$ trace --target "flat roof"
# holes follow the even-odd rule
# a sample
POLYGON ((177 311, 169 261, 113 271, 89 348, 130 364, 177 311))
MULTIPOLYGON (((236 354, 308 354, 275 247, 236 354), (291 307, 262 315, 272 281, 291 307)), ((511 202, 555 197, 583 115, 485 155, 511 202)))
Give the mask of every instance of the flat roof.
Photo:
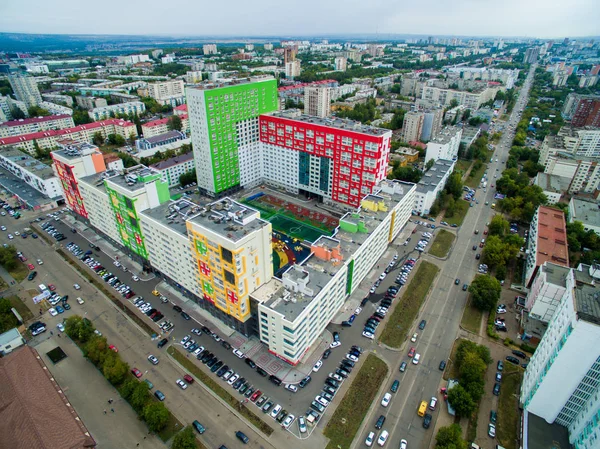
POLYGON ((445 175, 453 169, 456 162, 442 159, 438 159, 428 171, 424 173, 423 177, 421 179, 417 184, 417 192, 426 193, 435 190, 445 175))
POLYGON ((600 290, 597 289, 595 284, 590 284, 578 283, 578 284, 575 290, 575 309, 579 318, 597 325, 600 325, 600 290))
POLYGON ((252 76, 247 78, 243 78, 228 80, 218 80, 191 85, 187 87, 188 89, 207 90, 211 90, 215 89, 224 88, 240 85, 263 82, 268 81, 275 80, 274 76, 268 75, 261 75, 259 76, 252 76))
POLYGON ((101 153, 97 146, 86 142, 78 143, 72 142, 67 145, 63 145, 63 149, 52 151, 52 154, 60 156, 65 159, 75 159, 96 152, 101 153))
POLYGON ((65 114, 60 115, 52 115, 40 117, 35 117, 31 118, 14 120, 5 122, 0 124, 0 126, 12 127, 25 125, 35 123, 40 123, 57 120, 72 118, 72 116, 65 114))
POLYGON ((526 441, 523 447, 527 449, 570 448, 568 429, 560 424, 554 423, 550 424, 544 419, 525 410, 524 413, 526 424, 526 441))
POLYGON ((142 215, 145 215, 161 224, 182 235, 187 237, 188 233, 187 232, 186 221, 188 217, 197 213, 203 208, 203 205, 186 199, 178 199, 180 200, 166 202, 157 207, 151 209, 147 209, 141 212, 142 215))
POLYGON ((143 165, 139 165, 124 170, 123 172, 115 172, 115 176, 107 177, 106 179, 108 183, 112 183, 123 189, 133 193, 143 188, 146 183, 154 181, 155 179, 147 181, 144 179, 153 175, 160 179, 160 173, 153 169, 143 165))
POLYGON ((451 141, 461 129, 455 126, 445 126, 435 138, 429 142, 440 144, 445 144, 451 141))
POLYGON ((2 150, 1 154, 2 158, 6 159, 19 166, 24 170, 35 175, 44 180, 56 177, 51 167, 41 162, 27 154, 13 147, 7 147, 2 150))
POLYGON ((568 188, 570 184, 570 178, 539 172, 535 179, 534 183, 543 189, 550 192, 559 193, 565 192, 568 188))
POLYGON ((282 280, 274 278, 250 294, 265 306, 283 315, 287 321, 293 322, 330 281, 332 277, 341 269, 346 261, 351 259, 353 255, 387 216, 396 204, 401 201, 415 184, 394 180, 383 180, 378 187, 376 193, 364 197, 361 208, 354 212, 348 212, 340 220, 340 224, 331 237, 322 236, 312 244, 312 253, 306 260, 300 261, 286 270, 282 276, 282 280), (284 286, 285 277, 290 277, 296 281, 300 278, 308 280, 304 293, 292 291, 284 286), (383 203, 384 207, 378 207, 376 212, 368 207, 369 203, 379 204, 383 203), (330 255, 329 259, 318 257, 319 253, 330 255))
POLYGON ((79 181, 93 186, 102 191, 106 194, 106 188, 104 180, 117 175, 117 172, 113 170, 108 170, 106 171, 97 173, 87 176, 79 178, 79 181))
POLYGON ((31 207, 35 208, 36 207, 45 205, 53 202, 61 197, 55 197, 55 199, 50 199, 18 177, 3 168, 0 168, 0 185, 12 194, 16 196, 31 207))
POLYGON ((569 262, 566 231, 565 217, 563 211, 545 206, 540 206, 538 213, 538 223, 536 265, 539 266, 547 262, 551 262, 558 265, 569 266, 569 262))
POLYGON ((296 108, 283 111, 275 112, 268 114, 263 114, 266 116, 271 116, 316 125, 332 128, 371 135, 381 136, 391 132, 391 130, 365 125, 360 122, 336 117, 328 117, 324 118, 308 115, 301 113, 296 108))
POLYGON ((193 151, 182 155, 176 156, 172 158, 159 162, 150 166, 152 168, 158 170, 164 170, 173 166, 184 163, 188 162, 194 159, 193 151))
POLYGON ((16 327, 1 334, 0 335, 0 345, 4 345, 16 339, 21 337, 21 335, 16 327))
POLYGON ((150 143, 157 143, 172 139, 173 138, 185 139, 185 134, 179 131, 175 130, 172 130, 165 133, 151 137, 147 138, 144 138, 144 140, 150 143))
POLYGON ((574 214, 570 218, 571 222, 576 220, 586 224, 589 224, 600 228, 600 204, 595 201, 572 197, 571 201, 573 204, 574 214))

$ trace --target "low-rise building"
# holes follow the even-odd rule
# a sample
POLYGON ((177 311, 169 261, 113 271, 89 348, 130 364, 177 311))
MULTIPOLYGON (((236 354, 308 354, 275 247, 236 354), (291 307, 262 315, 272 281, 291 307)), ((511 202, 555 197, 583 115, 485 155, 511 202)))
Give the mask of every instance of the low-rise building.
MULTIPOLYGON (((142 133, 144 138, 154 137, 159 135, 164 134, 170 131, 168 124, 170 119, 170 116, 165 118, 159 119, 147 122, 142 124, 142 133)), ((179 116, 182 122, 182 126, 181 130, 185 133, 189 133, 189 122, 187 114, 174 114, 179 116)))
POLYGON ((0 355, 3 357, 10 353, 16 349, 26 344, 25 340, 20 333, 17 328, 13 328, 1 334, 0 335, 0 355))
POLYGON ((454 160, 458 158, 458 153, 461 141, 462 133, 462 128, 454 126, 447 126, 433 139, 427 143, 427 147, 425 159, 426 164, 430 160, 437 160, 441 159, 450 160, 454 160))
POLYGON ((98 121, 113 117, 120 115, 140 115, 144 113, 146 109, 144 103, 140 101, 134 101, 107 106, 91 109, 88 113, 89 117, 94 121, 98 121))
POLYGON ((524 274, 523 285, 528 288, 532 282, 540 267, 546 262, 551 262, 557 265, 568 267, 569 265, 565 217, 562 210, 544 206, 539 206, 531 222, 528 238, 527 253, 524 274))
POLYGON ((51 200, 62 197, 63 193, 60 181, 55 175, 51 167, 33 158, 29 155, 13 147, 4 147, 0 153, 0 166, 38 191, 51 200))
POLYGON ((77 96, 75 99, 78 106, 84 109, 88 110, 96 108, 100 108, 108 106, 107 100, 101 97, 87 96, 77 96))
POLYGON ((600 235, 600 206, 599 202, 594 200, 574 197, 572 197, 569 203, 569 222, 572 223, 577 221, 582 223, 586 231, 593 230, 596 234, 600 235))
POLYGON ((567 192, 571 182, 570 178, 557 175, 553 175, 539 172, 534 180, 534 185, 538 185, 542 189, 548 200, 548 204, 554 204, 559 202, 563 194, 567 192))
POLYGON ((418 162, 419 156, 419 151, 413 148, 407 147, 401 147, 396 150, 395 151, 396 154, 399 154, 405 157, 407 162, 410 163, 414 163, 418 162))
POLYGON ((141 152, 161 147, 175 142, 185 140, 187 135, 179 131, 172 130, 165 133, 151 137, 138 139, 136 142, 136 146, 137 150, 141 152))
POLYGON ((73 119, 71 115, 51 115, 49 116, 14 120, 5 122, 0 124, 0 137, 8 137, 24 135, 49 130, 57 130, 71 128, 75 126, 73 119))
POLYGON ((419 215, 424 215, 428 214, 439 193, 444 187, 448 178, 453 171, 456 161, 451 160, 437 159, 433 165, 423 176, 417 184, 416 191, 414 197, 414 203, 413 212, 419 215))
POLYGON ((162 181, 167 183, 171 187, 179 185, 179 177, 183 174, 192 171, 195 167, 194 163, 193 152, 183 154, 149 166, 161 174, 162 181))

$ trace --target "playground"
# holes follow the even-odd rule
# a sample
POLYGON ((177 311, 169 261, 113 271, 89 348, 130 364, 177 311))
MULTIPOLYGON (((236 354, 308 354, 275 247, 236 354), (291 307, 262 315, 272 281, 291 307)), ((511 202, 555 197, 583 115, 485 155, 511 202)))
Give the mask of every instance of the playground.
POLYGON ((322 235, 331 236, 339 221, 331 216, 288 201, 278 197, 260 192, 242 200, 243 203, 260 211, 262 218, 272 223, 273 229, 272 239, 273 261, 274 274, 279 277, 291 264, 304 260, 310 253, 310 248, 305 244, 314 242, 322 235))

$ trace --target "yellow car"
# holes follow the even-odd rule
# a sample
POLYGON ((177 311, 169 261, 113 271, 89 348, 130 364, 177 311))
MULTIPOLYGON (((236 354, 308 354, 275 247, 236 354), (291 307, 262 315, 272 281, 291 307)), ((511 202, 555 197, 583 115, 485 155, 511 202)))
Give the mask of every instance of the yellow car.
POLYGON ((157 290, 153 290, 152 293, 154 296, 159 296, 160 294, 157 290))

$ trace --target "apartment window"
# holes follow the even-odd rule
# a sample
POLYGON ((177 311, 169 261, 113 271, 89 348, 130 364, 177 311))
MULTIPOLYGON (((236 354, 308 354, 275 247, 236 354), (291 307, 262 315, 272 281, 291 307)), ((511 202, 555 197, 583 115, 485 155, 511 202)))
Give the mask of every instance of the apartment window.
POLYGON ((326 138, 327 142, 334 142, 334 135, 332 134, 326 134, 326 138))

